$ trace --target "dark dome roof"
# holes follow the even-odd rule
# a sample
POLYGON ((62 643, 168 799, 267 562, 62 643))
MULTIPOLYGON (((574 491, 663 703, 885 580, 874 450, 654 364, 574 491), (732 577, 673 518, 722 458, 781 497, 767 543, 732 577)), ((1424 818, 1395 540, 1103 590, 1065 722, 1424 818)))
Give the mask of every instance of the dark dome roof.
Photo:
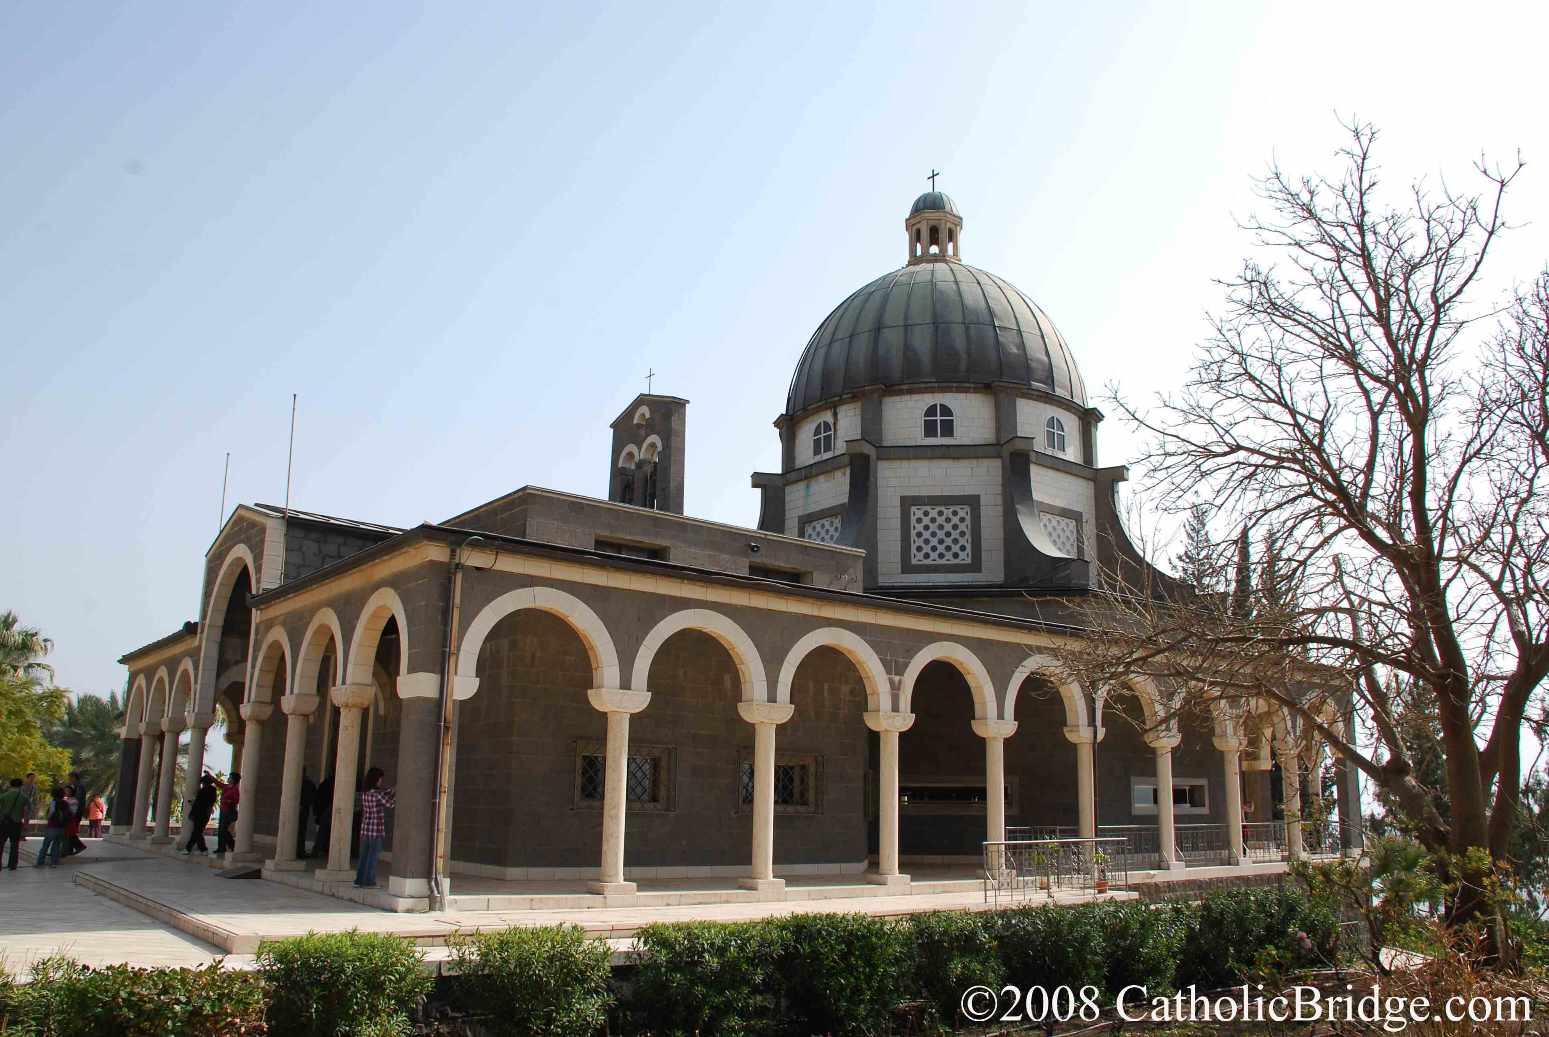
POLYGON ((910 212, 911 216, 923 211, 943 211, 955 216, 961 216, 955 204, 949 196, 943 192, 935 191, 929 191, 920 195, 911 206, 910 212))
POLYGON ((1070 351, 1048 316, 1008 281, 957 261, 938 260, 911 264, 879 278, 852 294, 824 320, 805 348, 789 386, 787 415, 870 386, 1007 383, 1045 389, 1085 407, 1085 388, 1070 351))

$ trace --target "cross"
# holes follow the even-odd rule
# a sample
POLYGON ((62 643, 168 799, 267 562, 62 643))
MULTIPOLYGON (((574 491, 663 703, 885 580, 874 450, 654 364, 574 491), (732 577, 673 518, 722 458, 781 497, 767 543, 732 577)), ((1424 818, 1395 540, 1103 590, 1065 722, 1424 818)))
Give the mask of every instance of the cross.
POLYGON ((935 191, 935 180, 941 174, 933 168, 931 174, 929 174, 928 178, 931 182, 931 190, 935 191))
POLYGON ((654 369, 649 369, 647 375, 648 389, 647 391, 649 395, 652 391, 652 381, 655 375, 654 369))

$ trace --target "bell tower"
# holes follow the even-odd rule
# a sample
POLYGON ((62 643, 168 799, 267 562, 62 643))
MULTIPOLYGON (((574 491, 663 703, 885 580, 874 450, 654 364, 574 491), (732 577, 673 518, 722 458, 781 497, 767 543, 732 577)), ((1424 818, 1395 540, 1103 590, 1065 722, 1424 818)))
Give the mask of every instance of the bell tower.
POLYGON ((686 447, 686 408, 689 402, 681 398, 648 393, 638 395, 611 424, 612 437, 608 499, 615 502, 678 514, 684 511, 684 466, 686 447))
POLYGON ((913 204, 905 223, 908 240, 908 265, 945 260, 955 262, 960 261, 962 218, 952 199, 943 192, 932 190, 919 196, 913 204))

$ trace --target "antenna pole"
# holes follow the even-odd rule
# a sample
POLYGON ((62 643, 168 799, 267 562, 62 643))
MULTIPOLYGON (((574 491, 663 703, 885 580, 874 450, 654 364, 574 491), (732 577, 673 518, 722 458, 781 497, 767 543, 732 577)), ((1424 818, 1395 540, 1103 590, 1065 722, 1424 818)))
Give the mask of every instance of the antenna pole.
POLYGON ((217 531, 218 533, 224 521, 224 515, 229 477, 229 470, 230 452, 228 451, 225 456, 222 487, 220 502, 220 510, 218 516, 217 531))
POLYGON ((287 519, 289 515, 292 483, 292 477, 294 450, 294 441, 297 405, 297 394, 293 392, 287 465, 287 473, 284 512, 287 519))

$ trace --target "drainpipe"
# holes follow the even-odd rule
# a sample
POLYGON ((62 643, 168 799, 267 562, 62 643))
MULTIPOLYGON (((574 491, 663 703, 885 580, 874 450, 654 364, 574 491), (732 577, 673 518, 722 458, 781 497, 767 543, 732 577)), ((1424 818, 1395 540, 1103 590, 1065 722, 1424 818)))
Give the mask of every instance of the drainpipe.
POLYGON ((455 680, 458 662, 458 633, 460 621, 465 552, 469 544, 483 537, 471 536, 450 549, 449 576, 445 615, 444 665, 440 690, 440 721, 436 779, 432 821, 431 901, 433 910, 446 910, 446 878, 449 873, 450 835, 446 805, 451 793, 455 698, 455 680))

